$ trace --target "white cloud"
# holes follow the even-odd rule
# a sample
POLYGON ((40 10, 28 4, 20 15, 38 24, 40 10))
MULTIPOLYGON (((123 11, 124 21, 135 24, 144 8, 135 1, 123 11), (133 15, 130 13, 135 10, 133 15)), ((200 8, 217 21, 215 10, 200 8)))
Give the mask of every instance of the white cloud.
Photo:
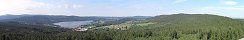
POLYGON ((69 13, 66 11, 71 11, 71 14, 73 10, 74 12, 73 8, 74 9, 82 8, 83 6, 84 5, 72 4, 68 4, 64 3, 58 4, 51 4, 42 2, 38 2, 31 0, 0 0, 0 15, 9 14, 18 14, 16 15, 21 14, 51 14, 49 13, 55 14, 59 13, 62 14, 62 12, 66 12, 67 15, 69 13))
POLYGON ((228 17, 239 18, 244 18, 243 16, 244 14, 243 15, 244 7, 238 6, 235 7, 207 7, 204 9, 210 9, 214 11, 218 12, 217 15, 228 16, 228 17))
POLYGON ((33 9, 38 8, 36 9, 43 8, 49 9, 52 8, 50 9, 57 8, 63 9, 66 8, 81 8, 85 6, 81 5, 71 4, 67 4, 63 3, 65 4, 46 4, 41 6, 35 7, 30 7, 33 9))
POLYGON ((33 7, 37 7, 43 5, 45 5, 45 3, 35 2, 31 0, 0 0, 0 14, 8 14, 6 13, 13 14, 18 13, 19 14, 24 13, 29 11, 25 9, 28 9, 26 8, 33 7))
POLYGON ((192 14, 212 14, 224 16, 236 18, 244 18, 244 17, 241 16, 244 15, 243 13, 244 9, 244 7, 240 6, 228 7, 217 7, 213 6, 211 7, 205 7, 195 8, 187 10, 182 11, 182 12, 192 14))
POLYGON ((174 4, 181 3, 189 0, 176 0, 172 3, 174 4))
POLYGON ((229 11, 236 12, 240 12, 244 11, 244 7, 240 6, 236 6, 234 7, 205 7, 202 9, 209 9, 221 11, 229 11))
POLYGON ((238 3, 239 2, 231 1, 220 1, 222 4, 227 5, 237 5, 238 3))

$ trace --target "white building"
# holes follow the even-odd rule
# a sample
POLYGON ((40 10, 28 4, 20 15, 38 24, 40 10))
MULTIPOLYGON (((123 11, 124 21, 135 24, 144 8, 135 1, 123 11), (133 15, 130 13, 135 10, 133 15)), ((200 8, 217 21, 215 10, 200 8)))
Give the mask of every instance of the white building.
POLYGON ((74 31, 87 31, 88 29, 89 28, 85 28, 77 27, 79 28, 75 28, 74 31))

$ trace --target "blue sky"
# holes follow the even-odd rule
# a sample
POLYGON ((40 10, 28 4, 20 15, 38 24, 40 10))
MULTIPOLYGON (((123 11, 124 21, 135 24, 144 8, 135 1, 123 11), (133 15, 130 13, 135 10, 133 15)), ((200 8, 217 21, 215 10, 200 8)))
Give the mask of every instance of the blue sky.
POLYGON ((212 14, 225 16, 239 18, 244 18, 242 15, 244 15, 243 10, 244 12, 244 1, 242 0, 0 0, 0 15, 11 14, 38 14, 57 15, 68 15, 87 16, 149 16, 164 15, 181 13, 196 14, 212 14))

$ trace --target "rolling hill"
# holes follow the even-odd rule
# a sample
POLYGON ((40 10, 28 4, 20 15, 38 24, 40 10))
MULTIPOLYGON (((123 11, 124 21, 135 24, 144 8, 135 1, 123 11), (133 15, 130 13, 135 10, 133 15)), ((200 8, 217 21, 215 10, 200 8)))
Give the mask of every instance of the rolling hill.
MULTIPOLYGON (((72 16, 66 16, 52 15, 28 15, 30 16, 25 16, 21 17, 8 19, 2 20, 0 20, 0 22, 18 22, 23 24, 38 25, 50 24, 59 22, 74 21, 87 21, 100 19, 97 17, 86 17, 72 16)), ((19 15, 14 15, 17 16, 19 15)))
MULTIPOLYGON (((244 35, 243 33, 244 29, 243 25, 240 21, 230 18, 222 16, 215 15, 203 14, 174 14, 172 15, 164 15, 158 16, 151 18, 146 22, 144 23, 152 23, 149 25, 144 26, 138 25, 133 25, 129 27, 132 27, 125 31, 120 31, 112 32, 112 34, 114 33, 118 33, 112 36, 114 36, 119 38, 121 39, 115 39, 118 40, 122 39, 131 40, 237 40, 243 37, 244 35), (127 37, 124 37, 125 36, 127 37)), ((125 26, 116 26, 118 28, 123 27, 125 26)), ((107 30, 105 29, 104 28, 100 30, 107 30)), ((138 23, 141 24, 143 23, 138 23)))
POLYGON ((13 15, 9 14, 7 15, 2 15, 0 16, 0 20, 11 19, 13 19, 22 17, 29 16, 33 16, 31 15, 13 15))
POLYGON ((160 37, 167 38, 165 37, 171 38, 171 40, 175 39, 182 40, 237 40, 242 37, 243 37, 243 26, 244 26, 240 21, 230 18, 222 16, 215 15, 203 14, 174 14, 172 15, 167 15, 157 16, 153 18, 148 22, 151 22, 155 24, 153 24, 145 27, 137 28, 133 29, 136 30, 143 30, 147 29, 147 31, 152 31, 152 38, 156 37, 160 37))
MULTIPOLYGON (((4 34, 0 35, 0 39, 6 40, 7 39, 26 40, 237 40, 244 37, 244 25, 241 21, 227 17, 215 15, 203 14, 174 14, 172 15, 163 15, 157 16, 144 20, 140 20, 140 22, 136 23, 131 22, 133 23, 128 22, 120 24, 114 24, 106 26, 102 26, 102 28, 94 29, 87 31, 83 32, 71 31, 62 31, 54 32, 53 33, 52 28, 46 27, 40 28, 42 29, 46 29, 43 31, 36 31, 39 33, 26 32, 30 34, 24 34, 21 32, 19 32, 15 33, 15 31, 10 33, 4 33, 6 30, 7 32, 6 28, 14 26, 16 24, 8 24, 0 25, 1 29, 1 33, 3 33, 4 34), (123 30, 114 29, 110 29, 108 28, 113 28, 115 27, 119 28, 122 27, 130 27, 130 28, 123 30)), ((27 27, 26 29, 22 28, 19 29, 21 29, 29 31, 35 31, 37 29, 33 30, 32 29, 32 27, 27 27)), ((40 27, 40 26, 41 25, 37 26, 40 27)))

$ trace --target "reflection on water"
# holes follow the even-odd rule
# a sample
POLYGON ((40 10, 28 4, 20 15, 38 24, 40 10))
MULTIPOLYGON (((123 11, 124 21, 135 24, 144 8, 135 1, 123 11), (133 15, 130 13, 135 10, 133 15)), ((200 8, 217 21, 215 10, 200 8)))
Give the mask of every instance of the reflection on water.
POLYGON ((67 22, 63 22, 55 23, 53 24, 58 25, 62 27, 68 28, 72 28, 79 27, 81 25, 85 25, 90 23, 94 21, 69 21, 67 22))

